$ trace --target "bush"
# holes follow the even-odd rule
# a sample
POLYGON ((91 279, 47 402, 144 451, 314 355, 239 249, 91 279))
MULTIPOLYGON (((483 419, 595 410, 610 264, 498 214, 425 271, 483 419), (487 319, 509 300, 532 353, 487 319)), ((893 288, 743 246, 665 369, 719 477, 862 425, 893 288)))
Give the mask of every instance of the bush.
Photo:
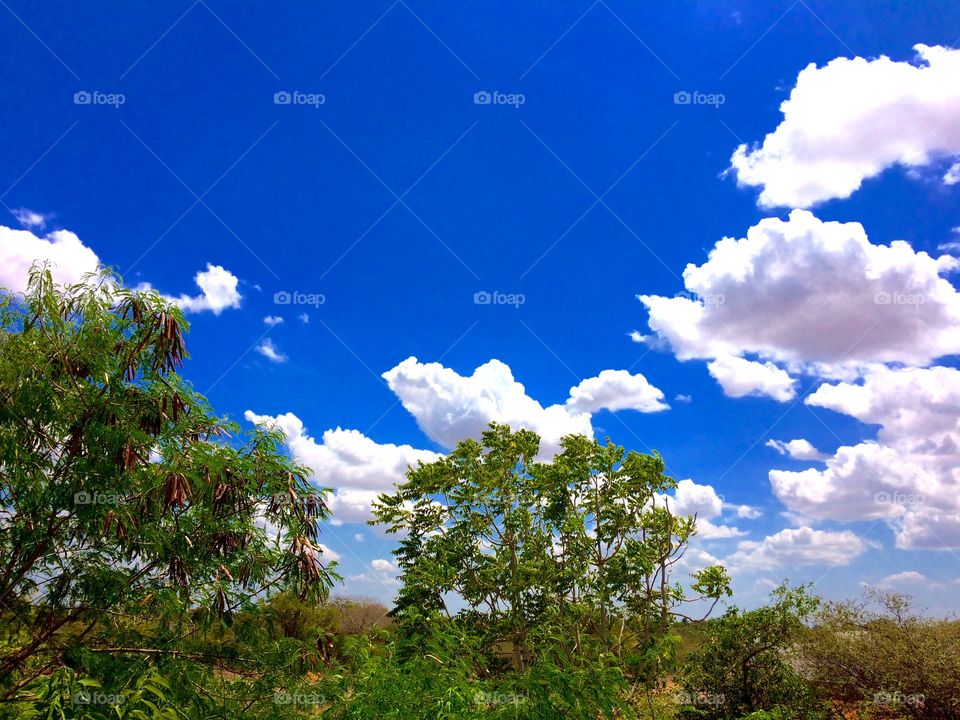
POLYGON ((826 603, 819 614, 817 625, 807 634, 801 648, 804 665, 815 686, 832 698, 845 703, 867 703, 872 714, 906 716, 934 720, 956 720, 960 715, 960 622, 953 620, 935 620, 919 617, 912 609, 910 598, 902 595, 870 591, 861 602, 826 603), (872 604, 879 605, 879 612, 868 609, 872 604))
POLYGON ((804 622, 818 607, 818 599, 807 594, 804 588, 789 589, 784 584, 773 593, 774 603, 746 613, 734 607, 722 617, 705 623, 706 637, 703 645, 689 655, 683 667, 680 682, 683 691, 676 697, 682 717, 727 720, 757 713, 756 718, 812 719, 826 716, 826 708, 793 662, 792 653, 796 642, 804 629, 804 622))
POLYGON ((614 656, 607 655, 587 664, 571 663, 564 652, 548 653, 538 657, 524 672, 500 671, 480 642, 455 622, 435 615, 424 619, 425 634, 417 638, 416 652, 409 652, 404 640, 381 645, 366 637, 349 638, 342 674, 327 676, 318 688, 328 697, 336 698, 324 716, 341 720, 386 717, 397 720, 485 720, 492 718, 515 720, 597 720, 601 718, 629 718, 633 716, 623 699, 627 690, 627 684, 614 656))

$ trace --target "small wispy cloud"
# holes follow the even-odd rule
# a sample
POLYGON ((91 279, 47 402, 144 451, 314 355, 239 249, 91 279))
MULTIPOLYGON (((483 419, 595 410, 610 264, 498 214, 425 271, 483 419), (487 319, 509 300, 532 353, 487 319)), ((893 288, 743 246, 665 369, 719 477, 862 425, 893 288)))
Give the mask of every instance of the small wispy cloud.
MULTIPOLYGON (((952 240, 938 245, 938 250, 945 252, 960 252, 960 240, 952 240)), ((960 226, 952 227, 952 233, 956 236, 960 237, 960 226)))
POLYGON ((42 213, 25 208, 20 208, 11 211, 14 216, 21 225, 26 228, 43 230, 45 228, 47 221, 51 219, 52 215, 42 213))
POLYGON ((271 339, 266 338, 256 347, 256 351, 272 362, 277 363, 282 363, 287 361, 288 357, 277 348, 271 339))

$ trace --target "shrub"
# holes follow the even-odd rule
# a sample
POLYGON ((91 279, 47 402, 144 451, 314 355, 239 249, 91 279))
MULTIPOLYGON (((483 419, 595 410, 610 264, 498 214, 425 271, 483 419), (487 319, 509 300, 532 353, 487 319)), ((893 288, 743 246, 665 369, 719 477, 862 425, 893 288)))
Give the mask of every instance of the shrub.
POLYGON ((679 679, 683 691, 676 696, 682 716, 710 720, 726 720, 760 712, 756 717, 817 718, 826 716, 825 708, 792 660, 792 651, 804 628, 804 620, 812 615, 819 601, 808 594, 805 588, 790 589, 783 585, 774 591, 772 604, 750 611, 732 608, 723 616, 705 624, 706 636, 704 644, 688 656, 679 679))
POLYGON ((817 625, 806 635, 801 649, 805 667, 815 685, 832 698, 847 703, 866 703, 872 714, 903 715, 933 720, 954 720, 960 716, 960 621, 924 619, 914 612, 909 598, 898 594, 869 591, 861 602, 827 603, 819 613, 817 625), (870 610, 871 605, 879 605, 878 611, 870 610))

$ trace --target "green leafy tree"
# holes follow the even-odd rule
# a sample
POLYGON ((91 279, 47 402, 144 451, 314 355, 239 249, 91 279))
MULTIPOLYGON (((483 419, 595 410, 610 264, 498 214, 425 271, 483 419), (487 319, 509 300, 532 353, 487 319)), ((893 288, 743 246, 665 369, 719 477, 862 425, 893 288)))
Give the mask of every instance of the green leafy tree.
POLYGON ((513 672, 544 671, 536 663, 561 652, 564 663, 579 665, 614 658, 623 679, 625 666, 634 682, 648 689, 662 680, 676 644, 668 629, 685 604, 706 599, 713 604, 730 592, 725 571, 717 566, 698 573, 691 584, 695 595, 687 598, 681 585, 672 581, 671 573, 695 528, 695 519, 673 515, 664 494, 675 486, 658 455, 643 455, 579 436, 564 438, 561 453, 550 463, 536 462, 540 440, 534 432, 493 424, 480 441, 464 440, 444 459, 412 469, 395 493, 381 496, 375 506, 376 520, 402 536, 396 553, 403 583, 395 613, 412 642, 426 635, 431 618, 449 616, 448 601, 455 598, 464 605, 455 618, 461 627, 468 627, 484 652, 476 662, 478 675, 497 672, 497 661, 508 658, 513 672))
POLYGON ((671 511, 667 492, 677 487, 674 479, 666 475, 662 457, 627 451, 609 442, 603 444, 580 435, 562 439, 562 451, 551 463, 535 465, 533 474, 547 529, 555 539, 552 568, 560 583, 555 587, 559 613, 575 612, 577 633, 585 621, 604 652, 613 653, 652 679, 659 676, 674 656, 677 639, 668 632, 676 618, 688 618, 689 607, 708 601, 703 614, 708 615, 720 599, 731 594, 728 577, 722 566, 712 566, 694 574, 688 595, 683 585, 673 580, 673 568, 682 558, 696 525, 696 517, 678 516, 671 511))
POLYGON ((80 664, 91 652, 142 660, 181 656, 183 642, 208 624, 226 622, 236 610, 255 608, 254 599, 273 589, 287 589, 302 598, 322 599, 336 578, 333 566, 324 563, 318 541, 319 524, 328 514, 322 493, 307 483, 308 471, 281 453, 282 435, 258 427, 241 436, 237 425, 214 414, 207 402, 177 373, 187 355, 183 339, 187 327, 179 310, 155 294, 128 290, 107 271, 65 288, 55 285, 48 270, 34 267, 25 295, 0 295, 0 625, 0 698, 35 697, 37 684, 69 663, 80 664))

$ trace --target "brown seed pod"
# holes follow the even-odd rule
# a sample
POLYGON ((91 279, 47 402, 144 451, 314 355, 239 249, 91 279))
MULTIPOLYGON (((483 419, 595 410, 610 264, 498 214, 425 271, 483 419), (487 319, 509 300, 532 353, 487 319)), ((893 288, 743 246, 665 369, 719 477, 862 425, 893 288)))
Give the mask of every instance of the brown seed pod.
POLYGON ((182 506, 186 505, 188 499, 192 493, 189 482, 185 475, 178 473, 172 473, 167 476, 165 483, 165 487, 164 510, 171 505, 182 506))

